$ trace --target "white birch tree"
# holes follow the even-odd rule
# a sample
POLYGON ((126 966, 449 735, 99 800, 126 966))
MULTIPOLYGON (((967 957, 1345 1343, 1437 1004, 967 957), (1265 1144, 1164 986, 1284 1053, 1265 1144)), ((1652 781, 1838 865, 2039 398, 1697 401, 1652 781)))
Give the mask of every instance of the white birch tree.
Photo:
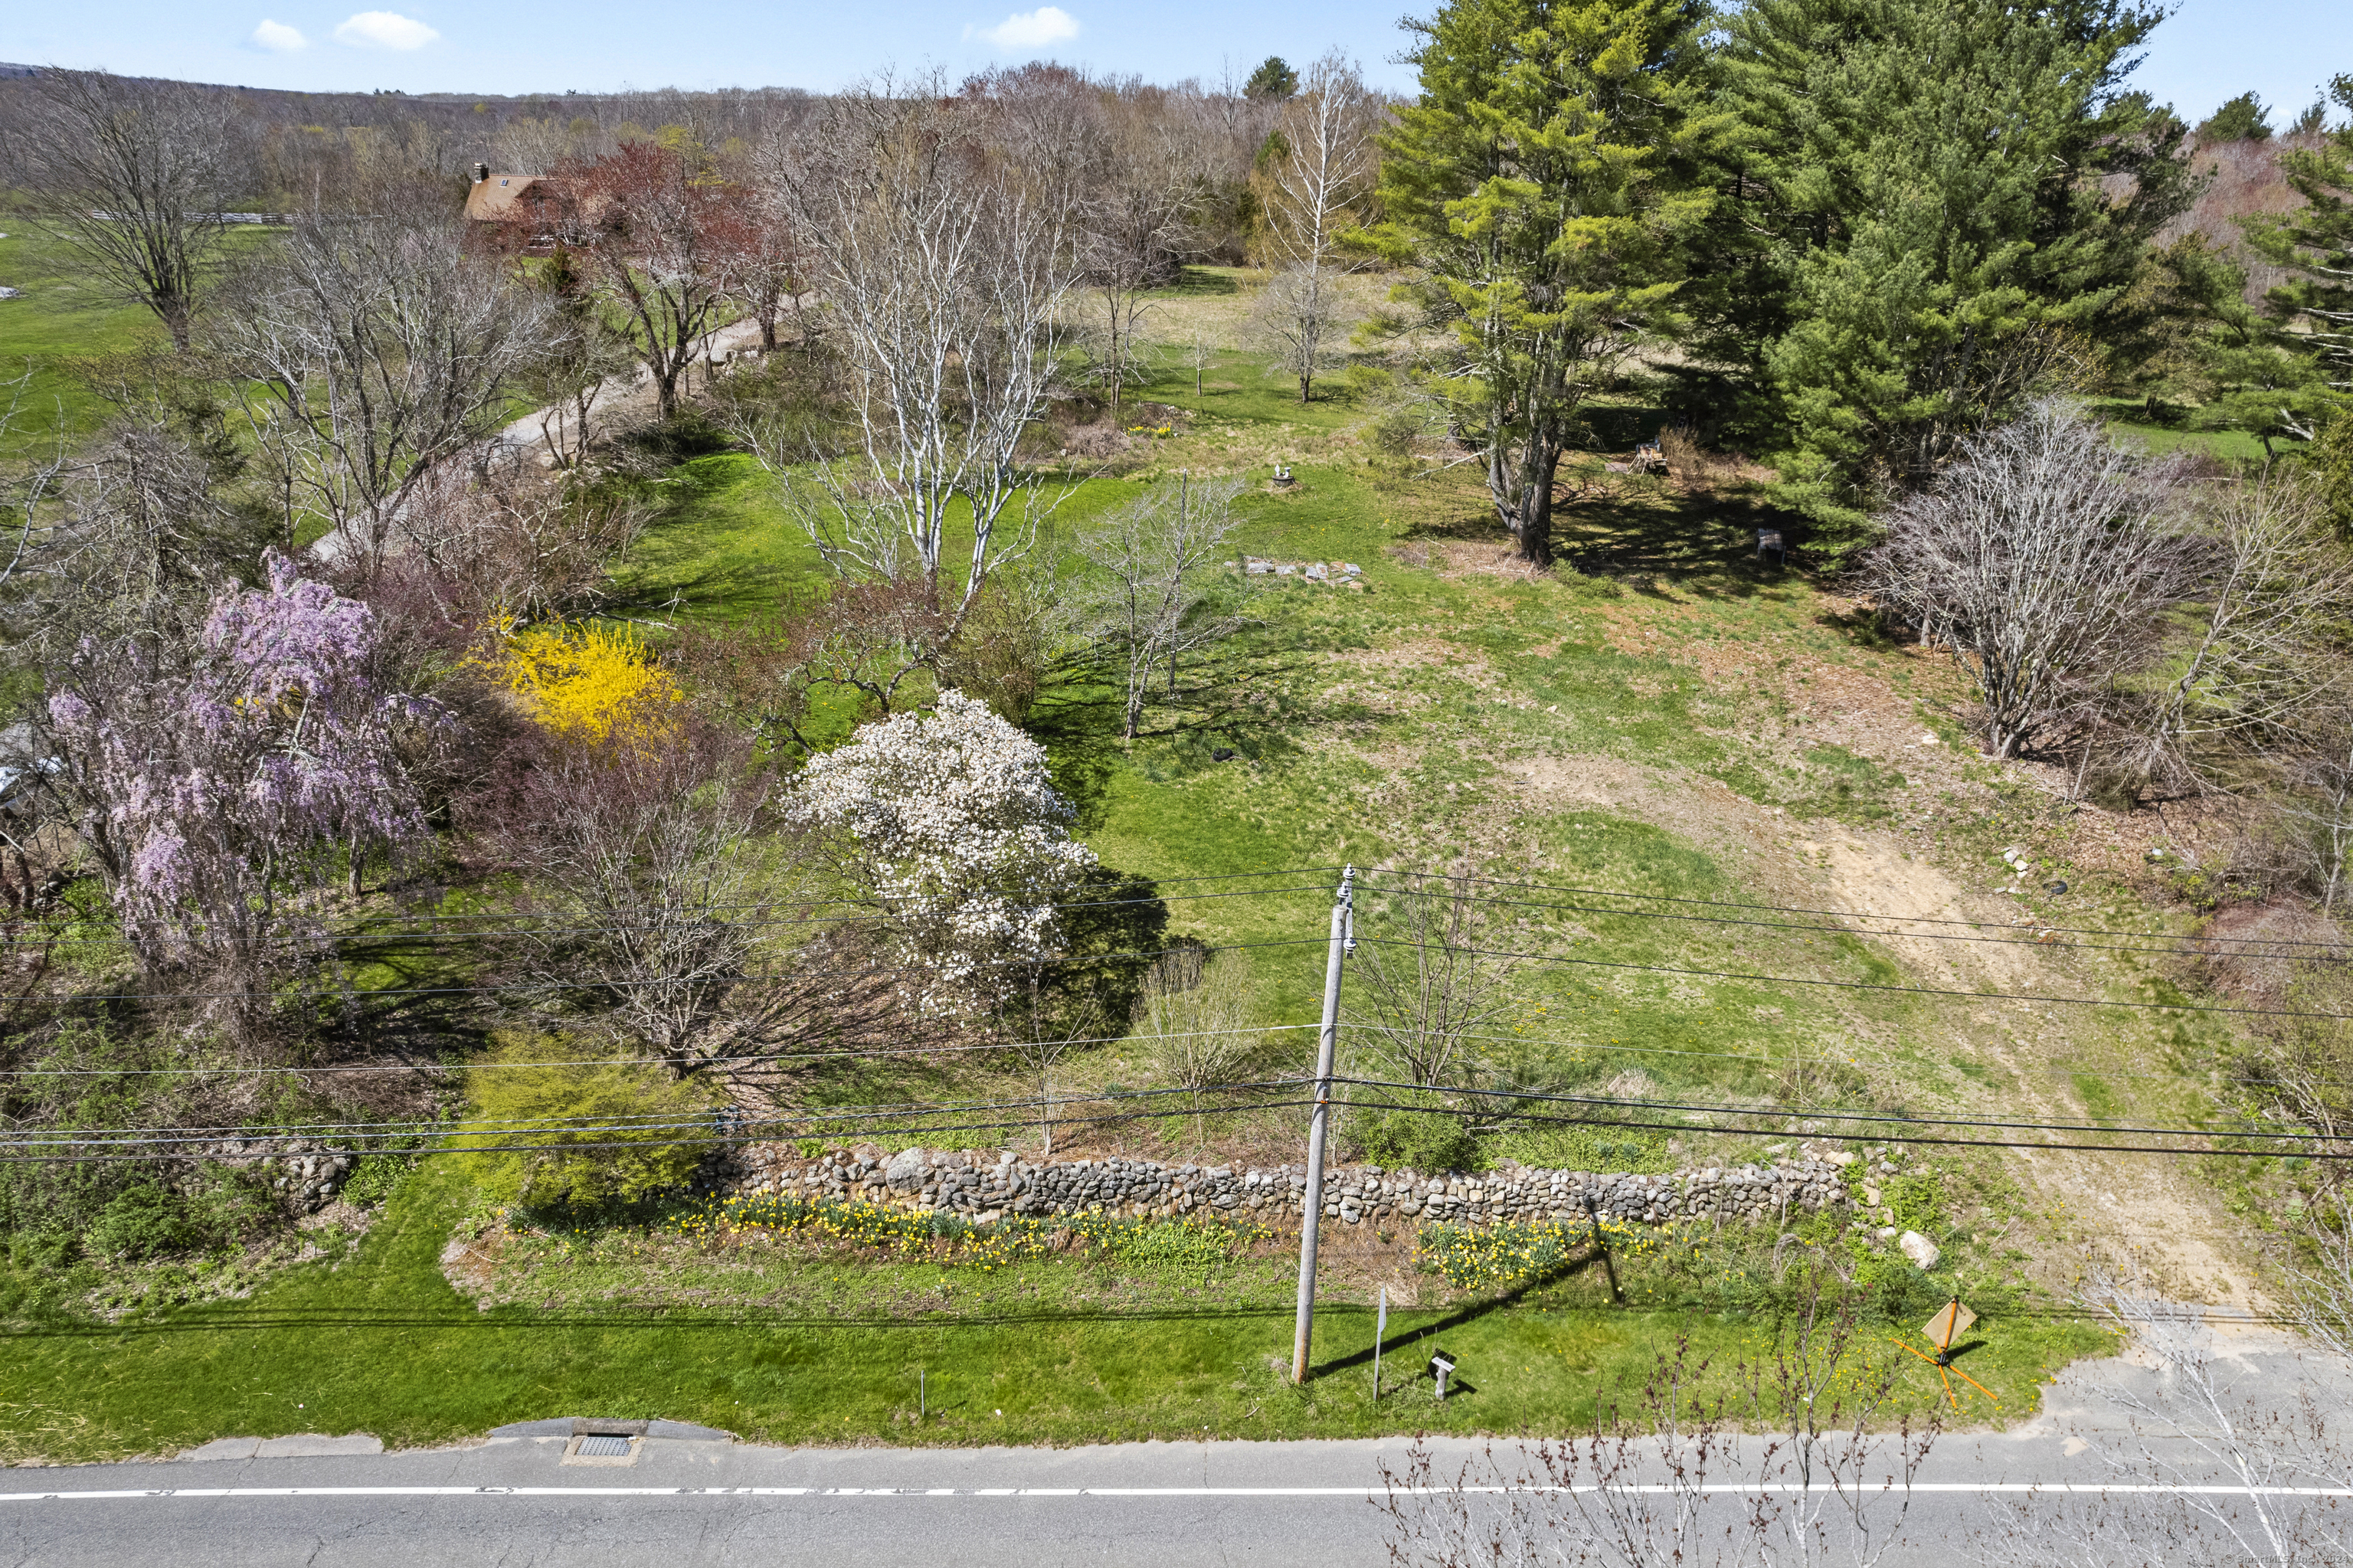
POLYGON ((920 576, 951 640, 996 566, 1025 553, 1051 503, 1017 460, 1023 433, 1041 413, 1066 333, 1062 306, 1078 276, 1073 243, 1060 215, 994 167, 969 122, 941 103, 940 83, 926 79, 897 93, 887 80, 842 94, 801 154, 776 160, 769 171, 807 255, 824 330, 846 362, 857 449, 848 460, 822 461, 773 445, 759 455, 783 480, 794 514, 837 572, 881 579, 920 576), (951 535, 969 530, 971 547, 957 585, 951 535))
POLYGON ((1265 241, 1269 262, 1278 270, 1255 314, 1261 333, 1276 346, 1279 365, 1297 380, 1303 404, 1310 399, 1314 376, 1330 364, 1350 321, 1348 304, 1334 281, 1342 270, 1341 235, 1356 225, 1378 168, 1376 136, 1383 119, 1380 101, 1366 87, 1356 64, 1335 48, 1310 66, 1299 93, 1285 102, 1275 125, 1283 151, 1264 172, 1265 241))

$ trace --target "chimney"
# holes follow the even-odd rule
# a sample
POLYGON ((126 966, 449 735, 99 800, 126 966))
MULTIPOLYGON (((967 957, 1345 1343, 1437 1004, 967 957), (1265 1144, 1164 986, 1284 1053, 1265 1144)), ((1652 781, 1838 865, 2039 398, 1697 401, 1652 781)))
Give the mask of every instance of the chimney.
POLYGON ((485 163, 477 162, 473 166, 475 183, 480 184, 487 181, 490 175, 490 166, 485 163))

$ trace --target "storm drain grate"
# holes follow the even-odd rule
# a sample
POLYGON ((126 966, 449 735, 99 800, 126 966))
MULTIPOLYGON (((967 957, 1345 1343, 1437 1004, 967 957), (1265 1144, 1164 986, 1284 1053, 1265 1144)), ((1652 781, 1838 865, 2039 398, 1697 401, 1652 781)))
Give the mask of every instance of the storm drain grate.
POLYGON ((611 1435, 586 1435, 577 1440, 575 1452, 578 1457, 626 1457, 629 1455, 631 1439, 626 1436, 611 1435))

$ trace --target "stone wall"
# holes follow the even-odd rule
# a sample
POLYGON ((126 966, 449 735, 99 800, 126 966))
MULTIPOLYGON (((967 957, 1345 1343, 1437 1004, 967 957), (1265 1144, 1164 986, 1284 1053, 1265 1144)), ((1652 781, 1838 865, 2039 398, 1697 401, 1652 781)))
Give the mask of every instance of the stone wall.
MULTIPOLYGON (((1082 1213, 1166 1218, 1199 1214, 1295 1225, 1303 1214, 1305 1167, 1234 1168, 1118 1159, 1034 1163, 1007 1152, 907 1149, 892 1154, 871 1143, 806 1159, 786 1146, 754 1143, 705 1169, 706 1190, 721 1192, 796 1194, 956 1213, 982 1223, 1007 1215, 1044 1216, 1082 1213)), ((1808 1157, 1757 1165, 1652 1175, 1542 1170, 1513 1165, 1478 1175, 1430 1175, 1368 1165, 1334 1168, 1325 1175, 1324 1215, 1345 1224, 1445 1222, 1461 1224, 1581 1220, 1589 1212, 1628 1223, 1658 1224, 1710 1220, 1760 1223, 1852 1206, 1841 1160, 1808 1157)))
POLYGON ((189 1154, 236 1169, 259 1165, 267 1182, 287 1207, 298 1213, 312 1213, 332 1201, 356 1165, 357 1153, 301 1139, 256 1138, 195 1146, 189 1154))

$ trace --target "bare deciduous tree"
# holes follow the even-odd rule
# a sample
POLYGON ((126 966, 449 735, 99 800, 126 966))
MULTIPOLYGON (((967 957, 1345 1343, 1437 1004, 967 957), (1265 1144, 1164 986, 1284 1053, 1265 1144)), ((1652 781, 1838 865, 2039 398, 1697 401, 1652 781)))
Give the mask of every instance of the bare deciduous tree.
POLYGON ((332 524, 320 554, 371 574, 379 567, 409 497, 438 468, 483 441, 501 411, 501 400, 537 349, 544 302, 512 285, 492 262, 464 254, 451 221, 440 216, 345 217, 313 211, 300 217, 282 244, 248 268, 234 284, 235 308, 222 312, 216 333, 230 367, 258 388, 246 401, 258 448, 281 478, 288 503, 332 524))
MULTIPOLYGON (((76 468, 60 439, 46 454, 30 460, 0 461, 0 588, 5 588, 35 549, 36 541, 48 533, 43 519, 63 480, 76 468)), ((31 376, 29 372, 0 387, 6 396, 5 408, 0 408, 0 451, 6 451, 18 427, 31 376)))
POLYGON ((2309 744, 2292 762, 2274 806, 2304 849, 2313 883, 2321 892, 2324 911, 2333 915, 2336 900, 2345 893, 2348 858, 2353 856, 2353 693, 2344 693, 2311 705, 2299 719, 2309 744))
POLYGON ((1283 373, 1298 384, 1302 403, 1309 401, 1314 378, 1341 363, 1343 341, 1357 314, 1332 271, 1303 265, 1289 268, 1274 275, 1256 297, 1248 324, 1254 337, 1271 353, 1271 370, 1283 373))
POLYGON ((1084 317, 1081 339, 1092 362, 1092 381, 1108 389, 1114 417, 1122 407, 1128 386, 1149 379, 1145 323, 1154 307, 1148 294, 1158 283, 1134 257, 1120 249, 1105 248, 1088 274, 1089 291, 1095 296, 1096 309, 1084 317))
POLYGON ((250 520, 241 517, 217 494, 213 470, 157 409, 139 407, 71 458, 50 458, 37 464, 17 497, 34 543, 41 591, 28 599, 13 630, 21 652, 46 663, 62 660, 81 641, 153 630, 174 637, 191 631, 225 573, 243 568, 259 544, 250 520), (45 525, 38 509, 53 505, 55 517, 45 525))
POLYGON ((2182 462, 2133 454, 2113 444, 2097 424, 2054 401, 2043 401, 2011 423, 1964 442, 1960 455, 1927 490, 1908 499, 1888 514, 1888 539, 1867 559, 1865 577, 1883 610, 1930 641, 1943 641, 1980 693, 1989 754, 2008 758, 2031 748, 2065 723, 2082 701, 2143 663, 2161 630, 2158 615, 2193 594, 2201 575, 2202 551, 2177 525, 2182 462))
POLYGON ((397 519, 397 536, 405 552, 468 595, 467 615, 477 628, 505 615, 527 623, 560 618, 590 603, 615 560, 635 542, 649 520, 649 507, 625 491, 591 489, 507 457, 492 459, 480 473, 459 464, 445 464, 417 484, 397 519))
POLYGON ((1181 475, 1118 509, 1079 539, 1078 552, 1099 571, 1093 616, 1101 642, 1116 652, 1124 667, 1125 694, 1124 736, 1134 739, 1152 685, 1164 667, 1173 694, 1181 654, 1230 633, 1230 619, 1207 614, 1198 585, 1203 572, 1224 555, 1226 541, 1240 521, 1232 510, 1242 482, 1233 479, 1198 481, 1181 475))
POLYGON ((117 77, 107 72, 47 68, 35 73, 28 102, 6 137, 16 175, 35 190, 42 205, 40 222, 84 260, 97 281, 153 311, 182 351, 188 349, 197 297, 226 232, 223 210, 244 177, 242 143, 233 94, 183 83, 117 77))
POLYGON ((924 585, 952 639, 994 567, 1027 550, 1035 524, 1052 508, 1015 460, 1022 433, 1040 411, 1064 335, 1063 303, 1076 279, 1072 241, 1057 213, 990 166, 971 129, 920 82, 903 94, 886 82, 843 94, 808 141, 807 154, 770 171, 808 256, 827 331, 848 364, 848 407, 859 434, 856 458, 807 463, 805 450, 761 450, 762 460, 783 478, 794 513, 837 571, 887 580, 912 571, 924 585), (959 590, 944 586, 952 523, 974 541, 959 590))
POLYGON ((541 340, 517 379, 517 388, 539 408, 538 420, 542 444, 557 467, 576 468, 585 461, 596 438, 600 405, 610 402, 608 382, 627 376, 638 361, 632 344, 591 308, 567 308, 560 304, 547 313, 541 340))
POLYGON ((1131 1038, 1141 1044, 1165 1079, 1190 1092, 1197 1115, 1197 1142, 1206 1138, 1200 1097, 1205 1090, 1243 1080, 1270 1053, 1270 1037, 1250 1026, 1253 1001, 1247 966, 1239 956, 1179 947, 1155 959, 1146 977, 1131 1038))
POLYGON ((497 172, 513 175, 542 175, 553 173, 573 154, 575 139, 568 126, 553 113, 543 118, 518 116, 505 122, 492 140, 493 156, 498 160, 497 172))
POLYGON ((1370 885, 1381 893, 1359 938, 1356 997, 1346 1004, 1352 1033, 1399 1078, 1423 1088, 1452 1087, 1477 1047, 1478 1037, 1493 1032, 1509 1007, 1514 960, 1484 952, 1488 916, 1468 873, 1376 873, 1370 885))
POLYGON ((2204 498, 2195 535, 2182 546, 2193 553, 2201 543, 2207 572, 2185 608, 2187 627, 2163 648, 2153 687, 2142 695, 2135 726, 2143 740, 2142 771, 2227 784, 2273 773, 2269 763, 2309 750, 2333 708, 2328 698, 2345 685, 2342 638, 2353 619, 2353 555, 2335 537, 2323 499, 2304 476, 2282 473, 2217 487, 2204 498))
POLYGON ((1204 396, 1206 368, 1216 360, 1220 346, 1205 324, 1197 324, 1190 329, 1178 349, 1181 363, 1195 371, 1197 399, 1204 396))
POLYGON ((744 743, 689 719, 657 736, 628 733, 598 744, 551 738, 478 805, 487 838, 552 895, 525 933, 533 972, 550 990, 600 992, 627 1029, 683 1075, 756 1033, 758 1021, 730 1006, 750 981, 754 958, 770 937, 765 916, 792 897, 773 881, 780 863, 789 874, 792 857, 759 842, 771 780, 750 761, 744 743))
POLYGON ((1282 154, 1270 160, 1262 178, 1266 250, 1278 273, 1258 302, 1253 323, 1276 346, 1279 365, 1297 380, 1303 404, 1310 399, 1314 378, 1333 361, 1355 313, 1335 286, 1343 232, 1355 226, 1369 194, 1378 164, 1375 137, 1381 121, 1379 100, 1366 88, 1355 63, 1335 48, 1310 66, 1298 94, 1284 102, 1275 125, 1282 154))
POLYGON ((2152 1379, 2105 1379, 2097 1392, 2122 1422, 2080 1434, 2124 1496, 2078 1487, 2072 1495, 1989 1505, 1990 1519, 1976 1531, 1972 1556, 1999 1568, 2061 1563, 2071 1568, 2137 1568, 2154 1563, 2243 1564, 2291 1568, 2344 1563, 2353 1549, 2353 1537, 2327 1506, 2294 1494, 2297 1488, 2343 1488, 2353 1480, 2353 1450, 2344 1440, 2341 1411, 2327 1409, 2308 1385, 2291 1404, 2265 1404, 2238 1393, 2232 1359, 2219 1351, 2202 1310, 2105 1277, 2095 1277, 2082 1299, 2129 1339, 2152 1379))
POLYGON ((568 246, 589 259, 597 293, 621 319, 656 393, 659 416, 666 420, 676 412, 690 365, 703 349, 725 300, 729 268, 750 246, 750 228, 740 194, 681 151, 649 141, 634 141, 566 175, 575 186, 560 230, 568 246))

